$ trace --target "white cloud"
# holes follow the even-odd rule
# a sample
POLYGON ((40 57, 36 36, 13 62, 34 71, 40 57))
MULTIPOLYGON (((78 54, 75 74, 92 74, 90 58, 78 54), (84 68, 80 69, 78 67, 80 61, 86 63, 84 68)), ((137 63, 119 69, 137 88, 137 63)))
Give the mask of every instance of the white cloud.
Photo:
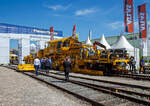
POLYGON ((98 11, 97 10, 96 8, 89 8, 87 9, 81 10, 77 10, 75 13, 76 16, 80 16, 90 14, 98 11))
POLYGON ((108 26, 111 27, 112 30, 122 29, 123 27, 123 22, 119 21, 117 21, 115 22, 109 23, 108 26))
POLYGON ((47 6, 47 8, 57 11, 55 10, 68 10, 66 9, 70 8, 71 4, 70 4, 66 6, 60 5, 52 5, 54 6, 50 5, 52 6, 47 6))

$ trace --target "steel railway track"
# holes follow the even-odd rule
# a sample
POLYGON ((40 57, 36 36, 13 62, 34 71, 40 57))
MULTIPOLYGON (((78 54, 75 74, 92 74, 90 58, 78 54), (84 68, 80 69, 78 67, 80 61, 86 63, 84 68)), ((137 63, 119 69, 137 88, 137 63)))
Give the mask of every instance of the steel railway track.
MULTIPOLYGON (((77 78, 71 78, 71 80, 70 81, 81 83, 95 87, 99 88, 99 90, 101 90, 100 88, 102 88, 102 93, 103 91, 106 93, 110 93, 111 92, 106 92, 103 89, 111 91, 112 94, 116 96, 121 96, 119 97, 125 98, 132 101, 141 103, 145 104, 149 104, 150 102, 149 103, 150 98, 150 94, 149 90, 148 88, 147 91, 148 89, 147 93, 149 93, 149 94, 144 93, 146 94, 144 94, 142 89, 141 88, 144 86, 140 86, 141 91, 142 92, 136 92, 138 88, 133 88, 135 89, 131 90, 134 86, 128 86, 128 90, 126 87, 124 90, 124 87, 119 85, 115 86, 117 85, 105 84, 104 83, 102 84, 94 82, 94 79, 91 80, 93 81, 82 80, 84 79, 88 79, 84 77, 79 77, 79 79, 76 75, 75 77, 77 78), (118 94, 120 94, 120 95, 116 95, 118 94), (129 89, 130 87, 130 91, 129 89), (117 91, 117 94, 116 93, 117 91)), ((40 74, 51 77, 54 77, 54 76, 41 73, 40 74)), ((55 78, 62 79, 63 79, 63 78, 59 76, 56 77, 56 75, 55 78)), ((61 74, 56 74, 59 75, 61 74)), ((60 75, 62 76, 62 74, 60 75)))
MULTIPOLYGON (((27 72, 25 72, 23 73, 31 77, 39 80, 48 84, 56 87, 70 93, 87 101, 91 103, 95 106, 96 105, 101 106, 106 105, 110 106, 110 105, 114 106, 115 105, 123 105, 121 104, 130 105, 137 105, 142 104, 146 105, 150 105, 149 99, 150 97, 150 95, 146 94, 139 93, 131 91, 128 91, 121 88, 121 86, 106 86, 98 85, 93 82, 92 84, 90 81, 92 79, 84 80, 88 78, 79 78, 77 76, 73 76, 75 77, 71 79, 70 78, 69 82, 65 83, 64 80, 63 76, 59 74, 55 75, 49 75, 45 74, 42 72, 39 73, 41 74, 37 77, 35 74, 27 72), (146 100, 145 100, 140 96, 144 96, 145 98, 149 98, 146 100), (79 80, 79 79, 83 79, 81 80, 79 80), (137 96, 138 96, 139 96, 138 99, 137 96), (140 103, 139 104, 135 104, 138 103, 140 103), (135 96, 136 95, 136 98, 135 96)), ((12 68, 12 67, 10 68, 15 69, 14 67, 12 68)))
MULTIPOLYGON (((78 78, 82 79, 95 81, 98 82, 112 84, 121 86, 125 86, 134 88, 138 88, 148 90, 150 90, 150 87, 142 86, 133 84, 129 84, 117 82, 109 81, 97 79, 84 77, 71 75, 69 76, 73 78, 78 78)), ((61 73, 63 72, 49 72, 49 73, 63 76, 65 75, 61 73)))
POLYGON ((146 80, 150 81, 150 75, 144 75, 130 74, 120 74, 116 75, 112 75, 116 77, 121 77, 130 78, 138 80, 146 80))
POLYGON ((87 101, 92 103, 95 106, 108 106, 121 105, 125 104, 132 105, 137 105, 137 103, 135 102, 141 103, 146 105, 149 103, 142 100, 137 100, 139 99, 133 98, 135 99, 131 101, 127 100, 132 98, 131 97, 117 93, 116 93, 112 91, 97 87, 93 86, 95 85, 85 83, 78 81, 73 80, 69 80, 69 82, 65 82, 64 79, 65 78, 60 78, 58 77, 45 74, 41 73, 40 74, 39 76, 35 76, 35 74, 33 73, 25 72, 23 73, 33 78, 37 79, 41 81, 43 81, 58 88, 68 92, 74 95, 78 95, 78 97, 82 98, 87 101))

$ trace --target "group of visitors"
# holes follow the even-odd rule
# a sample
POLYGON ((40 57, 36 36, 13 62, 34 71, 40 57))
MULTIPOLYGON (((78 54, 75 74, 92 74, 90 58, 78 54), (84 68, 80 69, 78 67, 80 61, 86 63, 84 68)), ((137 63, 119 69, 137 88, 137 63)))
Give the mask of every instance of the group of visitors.
MULTIPOLYGON (((136 73, 136 62, 134 56, 132 56, 130 57, 129 66, 130 64, 130 69, 131 73, 136 73)), ((143 56, 142 56, 140 60, 140 66, 139 73, 143 72, 145 75, 145 64, 143 56)))
POLYGON ((49 73, 49 71, 52 67, 52 61, 50 57, 48 58, 45 57, 40 59, 37 57, 36 57, 34 61, 34 65, 36 73, 37 77, 38 76, 38 72, 39 68, 44 69, 42 70, 46 70, 46 73, 49 73))
POLYGON ((43 69, 47 70, 51 69, 52 63, 51 57, 47 58, 45 57, 40 59, 41 65, 41 69, 43 69))
MULTIPOLYGON (((34 61, 34 65, 36 73, 36 76, 38 76, 38 72, 39 68, 46 70, 47 70, 46 73, 50 72, 49 71, 52 67, 52 61, 50 57, 49 58, 43 57, 45 58, 39 59, 37 56, 34 61)), ((65 75, 65 80, 68 81, 69 79, 69 74, 71 66, 71 60, 69 56, 66 56, 66 57, 63 63, 65 75)))

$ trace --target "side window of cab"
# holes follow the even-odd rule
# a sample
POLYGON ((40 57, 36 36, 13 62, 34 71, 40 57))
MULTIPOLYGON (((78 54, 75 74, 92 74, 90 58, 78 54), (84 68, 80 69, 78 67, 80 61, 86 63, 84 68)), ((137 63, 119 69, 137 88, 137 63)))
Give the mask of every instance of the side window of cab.
POLYGON ((62 42, 60 40, 57 44, 57 49, 61 48, 61 46, 62 42))
POLYGON ((70 41, 64 41, 63 46, 64 47, 69 47, 69 45, 70 41))

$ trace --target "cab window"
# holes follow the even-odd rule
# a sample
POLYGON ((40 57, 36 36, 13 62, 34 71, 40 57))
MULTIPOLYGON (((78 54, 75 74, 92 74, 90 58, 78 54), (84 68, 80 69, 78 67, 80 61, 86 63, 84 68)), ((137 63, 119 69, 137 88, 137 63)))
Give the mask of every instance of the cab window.
POLYGON ((57 48, 61 48, 61 46, 62 42, 60 40, 57 44, 57 48))
POLYGON ((69 41, 65 41, 63 44, 63 47, 68 47, 70 42, 69 41))

